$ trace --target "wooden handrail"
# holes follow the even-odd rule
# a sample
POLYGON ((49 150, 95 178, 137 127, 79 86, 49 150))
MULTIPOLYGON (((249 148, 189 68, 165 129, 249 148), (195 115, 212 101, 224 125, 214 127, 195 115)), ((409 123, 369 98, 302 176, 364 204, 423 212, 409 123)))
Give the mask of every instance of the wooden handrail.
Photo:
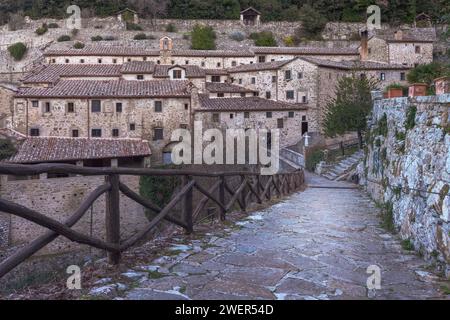
POLYGON ((23 176, 45 173, 56 173, 77 174, 91 176, 105 176, 106 183, 94 189, 66 221, 62 223, 24 206, 0 198, 0 211, 15 215, 50 230, 0 263, 0 278, 31 256, 61 235, 75 242, 104 250, 108 253, 110 264, 116 264, 120 262, 121 253, 145 239, 155 227, 159 223, 164 220, 183 228, 189 233, 194 231, 194 222, 208 202, 212 202, 218 209, 220 220, 226 220, 226 213, 230 211, 233 205, 237 202, 242 211, 246 210, 248 205, 253 202, 261 203, 272 198, 275 194, 279 197, 296 190, 304 184, 304 174, 303 170, 287 173, 281 173, 270 176, 262 176, 258 173, 241 171, 231 172, 205 172, 189 170, 168 170, 137 168, 102 168, 82 167, 64 164, 44 164, 30 165, 0 164, 0 174, 5 174, 23 176), (182 176, 182 187, 163 208, 136 193, 119 180, 121 175, 150 176, 182 176), (125 240, 120 240, 120 193, 151 211, 154 216, 144 229, 125 240), (90 236, 85 235, 71 229, 84 215, 97 199, 106 192, 106 198, 105 225, 106 241, 90 236), (216 182, 209 188, 202 187, 195 177, 203 177, 216 178, 216 182), (178 203, 181 203, 182 217, 178 218, 168 215, 178 203), (193 211, 193 205, 194 199, 193 195, 194 189, 203 196, 193 211), (231 187, 226 179, 231 177, 236 177, 241 180, 235 188, 231 187), (226 191, 230 198, 226 203, 226 191))

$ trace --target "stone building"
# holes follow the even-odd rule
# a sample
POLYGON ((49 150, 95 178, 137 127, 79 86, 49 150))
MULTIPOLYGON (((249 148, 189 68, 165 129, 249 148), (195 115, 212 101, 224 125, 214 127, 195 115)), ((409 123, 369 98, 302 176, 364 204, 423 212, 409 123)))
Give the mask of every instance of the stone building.
MULTIPOLYGON (((101 167, 139 167, 150 166, 149 159, 151 152, 148 142, 138 139, 97 139, 54 137, 22 137, 17 133, 13 133, 16 137, 17 154, 2 162, 20 164, 55 163, 73 164, 78 166, 101 167)), ((66 221, 87 196, 96 188, 104 183, 104 176, 85 176, 50 173, 37 176, 22 177, 10 176, 1 176, 0 191, 2 198, 25 206, 61 222, 66 221)), ((0 246, 14 246, 29 242, 44 233, 46 229, 30 221, 11 215, 0 212, 0 246)), ((148 223, 142 206, 122 194, 119 199, 121 211, 126 213, 121 216, 121 236, 126 239, 144 228, 148 223)), ((104 239, 105 235, 105 195, 102 195, 92 206, 73 228, 77 231, 104 239)), ((59 238, 41 250, 38 254, 59 253, 83 248, 84 247, 63 237, 59 238)), ((139 176, 121 176, 121 181, 137 193, 139 189, 139 176)))
POLYGON ((381 32, 370 37, 367 37, 367 33, 363 34, 362 43, 360 47, 360 51, 362 60, 374 61, 392 64, 402 64, 410 67, 414 67, 420 64, 425 64, 433 62, 433 42, 436 41, 436 34, 434 28, 422 28, 414 29, 398 30, 394 33, 381 32))
POLYGON ((245 9, 240 12, 240 20, 243 25, 248 26, 259 26, 260 22, 261 13, 257 10, 252 7, 248 7, 250 8, 245 9))

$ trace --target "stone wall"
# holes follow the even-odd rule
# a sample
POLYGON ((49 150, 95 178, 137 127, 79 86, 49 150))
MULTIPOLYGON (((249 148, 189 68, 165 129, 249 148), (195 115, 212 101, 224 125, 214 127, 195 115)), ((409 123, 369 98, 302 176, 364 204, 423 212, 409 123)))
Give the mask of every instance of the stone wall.
POLYGON ((9 245, 10 225, 10 220, 8 215, 0 213, 0 248, 4 248, 8 246, 9 245))
POLYGON ((450 95, 375 100, 372 118, 369 122, 370 132, 367 139, 368 145, 364 167, 360 165, 359 170, 363 177, 362 181, 366 186, 369 193, 374 199, 385 206, 385 218, 389 221, 391 217, 395 227, 403 239, 409 239, 416 249, 427 257, 433 257, 448 264, 450 263, 450 198, 449 194, 450 176, 450 120, 449 115, 450 95))
MULTIPOLYGON (((37 211, 61 222, 67 220, 86 197, 97 187, 104 183, 104 176, 96 177, 78 177, 43 179, 8 181, 2 183, 0 193, 2 198, 20 204, 37 211)), ((0 231, 3 225, 5 231, 6 221, 11 217, 10 236, 0 233, 6 240, 9 236, 11 241, 10 245, 14 246, 29 242, 44 233, 46 229, 19 217, 0 213, 0 231), (7 218, 2 220, 2 216, 7 218)), ((143 207, 121 194, 120 202, 122 238, 127 238, 139 231, 148 224, 143 207)), ((102 195, 92 206, 92 210, 88 210, 84 216, 73 228, 75 231, 105 239, 105 201, 106 195, 102 195)), ((80 249, 87 247, 70 241, 64 237, 59 238, 41 250, 38 254, 61 253, 80 249)), ((137 192, 139 188, 139 177, 129 176, 122 176, 121 181, 137 192)))

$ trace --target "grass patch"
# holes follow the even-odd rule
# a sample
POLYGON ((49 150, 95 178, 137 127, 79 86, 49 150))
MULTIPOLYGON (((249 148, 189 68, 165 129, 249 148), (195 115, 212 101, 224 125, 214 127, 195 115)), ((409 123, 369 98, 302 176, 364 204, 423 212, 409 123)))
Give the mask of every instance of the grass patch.
POLYGON ((401 245, 403 249, 409 251, 413 251, 414 249, 414 245, 410 239, 404 239, 406 240, 402 240, 401 245))
POLYGON ((392 233, 395 233, 396 229, 395 228, 393 212, 393 206, 391 202, 387 202, 387 203, 383 205, 382 210, 382 216, 381 214, 382 219, 381 226, 386 230, 392 233))
POLYGON ((149 278, 152 279, 157 279, 161 278, 165 276, 166 275, 157 271, 149 271, 148 274, 149 278))
POLYGON ((446 285, 441 285, 441 287, 440 288, 443 293, 447 295, 450 295, 450 287, 446 285))

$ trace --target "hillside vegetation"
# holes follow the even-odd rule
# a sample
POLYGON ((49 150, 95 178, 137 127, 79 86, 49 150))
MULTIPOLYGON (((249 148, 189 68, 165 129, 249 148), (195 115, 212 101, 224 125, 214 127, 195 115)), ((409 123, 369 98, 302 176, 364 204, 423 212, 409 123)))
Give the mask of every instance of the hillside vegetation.
POLYGON ((240 10, 252 6, 261 11, 263 21, 275 21, 279 20, 292 21, 301 20, 303 5, 311 6, 323 19, 331 21, 360 22, 365 20, 366 16, 365 12, 367 7, 375 2, 379 4, 382 10, 382 21, 393 23, 412 23, 417 13, 425 12, 430 15, 435 22, 442 20, 446 15, 450 16, 450 2, 446 0, 430 0, 426 1, 412 0, 391 0, 387 1, 359 0, 235 0, 129 0, 125 1, 119 0, 1 0, 0 5, 0 24, 4 24, 18 13, 22 15, 27 15, 35 19, 44 17, 61 18, 65 16, 65 8, 71 4, 79 5, 82 9, 82 14, 87 17, 92 16, 108 16, 126 7, 135 9, 145 18, 213 19, 238 19, 240 10))

